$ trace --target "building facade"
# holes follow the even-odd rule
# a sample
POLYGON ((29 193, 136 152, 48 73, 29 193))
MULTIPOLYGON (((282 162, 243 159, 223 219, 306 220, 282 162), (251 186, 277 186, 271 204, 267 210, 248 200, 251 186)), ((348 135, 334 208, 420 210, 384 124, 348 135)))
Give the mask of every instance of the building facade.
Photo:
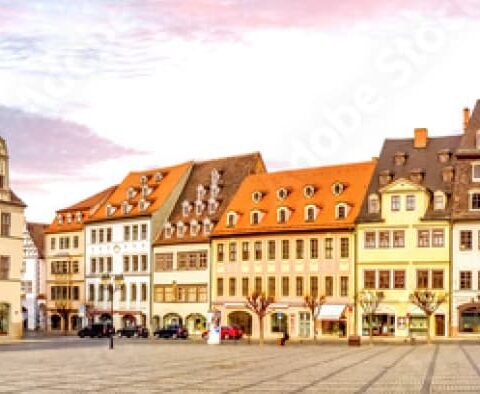
POLYGON ((476 105, 471 117, 469 109, 465 109, 465 132, 456 153, 456 171, 453 210, 453 247, 452 254, 453 258, 452 277, 452 335, 462 335, 466 336, 480 333, 480 100, 476 105))
POLYGON ((6 336, 10 338, 19 338, 23 336, 21 293, 21 275, 23 263, 23 235, 25 227, 25 222, 24 213, 25 205, 15 194, 10 188, 9 167, 9 158, 7 145, 4 139, 0 137, 0 336, 6 336))
POLYGON ((259 319, 246 306, 246 297, 254 293, 263 293, 273 299, 265 319, 264 334, 265 338, 275 338, 287 331, 292 338, 311 338, 315 329, 321 335, 347 336, 352 330, 352 311, 354 303, 354 275, 355 252, 354 241, 355 221, 376 164, 372 162, 253 175, 246 178, 214 230, 212 241, 212 307, 221 313, 222 324, 235 324, 241 326, 247 334, 257 338, 260 333, 259 319), (325 296, 326 303, 312 315, 304 300, 307 295, 315 297, 325 296))
POLYGON ((52 332, 65 333, 78 330, 85 324, 87 318, 86 313, 88 309, 85 298, 85 237, 84 233, 85 221, 94 214, 113 191, 115 187, 111 187, 67 208, 57 211, 55 218, 45 232, 46 268, 47 330, 52 332))
MULTIPOLYGON (((451 208, 454 200, 453 193, 455 165, 455 151, 460 141, 460 136, 429 138, 427 129, 416 129, 414 139, 386 140, 360 214, 357 220, 357 249, 356 282, 357 294, 364 291, 380 293, 384 297, 376 310, 372 323, 374 336, 396 336, 425 335, 427 327, 425 314, 410 302, 410 295, 417 290, 430 290, 441 295, 449 295, 450 287, 451 208)), ((437 336, 449 336, 450 304, 448 298, 435 313, 431 327, 431 334, 437 336)), ((369 327, 368 317, 357 304, 357 327, 359 335, 368 335, 369 327)))
POLYGON ((85 230, 86 238, 86 289, 87 303, 92 306, 92 314, 95 321, 113 321, 116 328, 134 325, 151 326, 151 264, 152 242, 157 239, 183 188, 192 168, 192 162, 179 165, 140 172, 132 172, 126 177, 88 222, 85 230), (116 279, 113 296, 110 285, 114 278, 116 279))
POLYGON ((173 324, 184 325, 192 335, 200 335, 206 328, 207 315, 210 305, 210 234, 244 178, 248 175, 266 171, 260 154, 253 154, 194 163, 192 171, 177 203, 154 247, 153 300, 153 328, 173 324))
POLYGON ((22 279, 21 283, 22 299, 23 323, 24 330, 46 330, 46 266, 44 246, 45 236, 45 231, 48 225, 36 223, 27 223, 24 234, 24 260, 22 272, 22 279))

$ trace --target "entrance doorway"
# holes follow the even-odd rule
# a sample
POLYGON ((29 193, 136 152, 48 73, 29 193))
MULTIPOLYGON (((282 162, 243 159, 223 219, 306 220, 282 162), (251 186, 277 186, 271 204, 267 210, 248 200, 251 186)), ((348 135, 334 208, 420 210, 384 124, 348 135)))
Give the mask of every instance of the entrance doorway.
POLYGON ((311 314, 308 312, 300 312, 299 315, 299 336, 307 338, 310 337, 311 318, 311 314))
POLYGON ((438 336, 445 336, 445 316, 443 315, 435 315, 435 335, 438 336))
POLYGON ((246 312, 240 311, 236 312, 233 312, 228 315, 228 324, 231 326, 235 325, 240 327, 246 336, 251 336, 252 334, 252 318, 250 314, 246 312))

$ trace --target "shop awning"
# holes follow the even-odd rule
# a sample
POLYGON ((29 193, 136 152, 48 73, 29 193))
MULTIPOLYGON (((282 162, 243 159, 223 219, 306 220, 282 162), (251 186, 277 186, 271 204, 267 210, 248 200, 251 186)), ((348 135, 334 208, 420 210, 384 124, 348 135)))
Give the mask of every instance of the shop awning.
POLYGON ((322 305, 320 309, 320 313, 317 316, 317 320, 325 320, 336 321, 340 320, 341 317, 346 307, 347 306, 343 304, 341 305, 322 305))

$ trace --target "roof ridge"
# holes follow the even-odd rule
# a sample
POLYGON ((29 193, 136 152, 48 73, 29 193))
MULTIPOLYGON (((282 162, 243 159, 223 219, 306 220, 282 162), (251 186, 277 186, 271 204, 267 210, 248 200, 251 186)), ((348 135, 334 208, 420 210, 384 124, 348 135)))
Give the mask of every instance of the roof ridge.
POLYGON ((260 156, 261 158, 261 152, 259 151, 255 151, 253 152, 235 155, 223 156, 218 158, 203 160, 193 160, 194 164, 204 164, 219 161, 237 159, 256 156, 260 156))

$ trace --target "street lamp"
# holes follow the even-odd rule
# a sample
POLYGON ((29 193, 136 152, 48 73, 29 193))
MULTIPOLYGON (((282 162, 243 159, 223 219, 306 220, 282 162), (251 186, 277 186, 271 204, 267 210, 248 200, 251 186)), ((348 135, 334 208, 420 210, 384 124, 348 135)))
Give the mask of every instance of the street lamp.
POLYGON ((112 349, 114 348, 113 343, 113 338, 114 334, 113 329, 114 307, 113 300, 115 291, 122 287, 123 281, 123 275, 119 274, 103 274, 101 278, 103 284, 107 286, 109 292, 111 305, 111 314, 112 326, 109 332, 109 348, 112 349))

